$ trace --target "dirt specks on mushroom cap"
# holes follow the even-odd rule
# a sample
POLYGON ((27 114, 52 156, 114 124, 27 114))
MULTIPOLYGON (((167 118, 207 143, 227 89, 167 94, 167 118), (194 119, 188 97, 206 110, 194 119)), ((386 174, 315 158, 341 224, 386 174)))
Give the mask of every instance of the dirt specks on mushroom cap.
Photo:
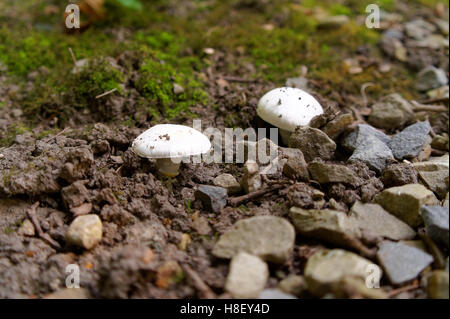
POLYGON ((258 103, 257 114, 265 121, 281 129, 291 132, 293 132, 297 126, 301 126, 308 125, 312 118, 323 113, 323 108, 315 98, 305 91, 296 88, 282 87, 270 91, 263 96, 258 103))
POLYGON ((206 153, 211 148, 211 144, 208 138, 200 132, 190 127, 181 125, 167 124, 163 124, 154 126, 141 134, 133 141, 132 148, 137 155, 147 158, 173 158, 197 155, 206 153))

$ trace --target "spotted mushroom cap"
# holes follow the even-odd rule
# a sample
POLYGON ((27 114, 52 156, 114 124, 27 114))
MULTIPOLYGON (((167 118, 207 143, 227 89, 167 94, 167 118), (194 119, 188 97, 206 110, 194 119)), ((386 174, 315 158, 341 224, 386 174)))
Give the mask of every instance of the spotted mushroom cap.
POLYGON ((208 137, 193 128, 181 125, 165 124, 161 124, 152 127, 144 132, 135 139, 132 144, 132 150, 138 155, 142 157, 155 159, 162 158, 177 158, 203 154, 209 151, 211 147, 211 144, 208 137))
POLYGON ((257 112, 258 116, 267 122, 281 129, 291 132, 293 132, 297 126, 304 126, 308 125, 312 118, 323 113, 323 108, 315 98, 306 92, 298 88, 282 87, 270 91, 263 96, 258 103, 257 112))

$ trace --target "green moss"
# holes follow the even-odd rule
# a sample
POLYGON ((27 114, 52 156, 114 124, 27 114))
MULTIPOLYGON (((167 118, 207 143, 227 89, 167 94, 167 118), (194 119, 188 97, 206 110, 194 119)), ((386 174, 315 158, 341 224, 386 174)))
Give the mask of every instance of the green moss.
POLYGON ((9 147, 13 142, 16 136, 31 131, 31 128, 21 122, 16 122, 11 125, 6 131, 7 132, 0 133, 0 147, 9 147))
POLYGON ((182 112, 188 112, 190 107, 200 104, 206 104, 208 100, 208 96, 204 89, 203 83, 196 78, 195 72, 201 69, 202 65, 201 60, 196 57, 182 55, 182 50, 185 46, 185 41, 169 33, 165 32, 146 34, 138 32, 136 38, 140 44, 139 49, 142 61, 139 70, 139 79, 136 86, 141 94, 146 98, 149 103, 148 111, 150 115, 156 118, 162 116, 167 119, 171 119, 182 112), (184 88, 184 92, 177 94, 174 93, 174 84, 178 84, 184 88))

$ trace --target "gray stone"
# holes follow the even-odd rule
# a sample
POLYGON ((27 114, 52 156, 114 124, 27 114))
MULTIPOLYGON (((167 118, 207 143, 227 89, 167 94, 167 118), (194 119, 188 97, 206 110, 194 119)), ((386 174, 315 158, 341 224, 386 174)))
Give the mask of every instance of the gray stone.
POLYGON ((423 270, 433 262, 433 257, 419 249, 400 243, 385 241, 380 244, 377 254, 377 259, 382 266, 391 283, 395 285, 401 285, 416 278, 423 270))
POLYGON ((379 204, 386 210, 412 227, 416 227, 422 224, 423 221, 420 215, 420 208, 424 205, 437 205, 439 202, 433 193, 420 184, 410 184, 402 186, 389 188, 374 197, 374 202, 379 204))
POLYGON ((328 137, 325 133, 318 129, 305 126, 301 127, 300 126, 296 128, 295 132, 291 134, 289 141, 289 147, 293 148, 297 148, 301 150, 303 154, 306 161, 309 162, 313 160, 318 157, 324 160, 328 160, 333 158, 336 149, 336 145, 334 141, 328 137))
POLYGON ((238 221, 227 231, 220 237, 213 250, 213 254, 217 257, 224 258, 230 258, 242 251, 258 256, 268 261, 279 263, 283 263, 290 255, 294 246, 295 236, 295 231, 293 226, 285 219, 273 216, 258 216, 238 221))
POLYGON ((213 180, 214 185, 220 187, 225 188, 227 191, 228 195, 233 195, 238 193, 241 191, 241 187, 239 183, 233 175, 224 173, 218 176, 213 180))
POLYGON ((421 40, 424 39, 429 36, 437 30, 437 28, 432 24, 424 20, 419 18, 406 23, 404 25, 406 33, 410 38, 413 38, 417 40, 421 40))
POLYGON ((322 162, 314 161, 308 164, 308 170, 312 178, 313 179, 321 184, 334 183, 342 183, 352 185, 356 187, 360 185, 364 182, 355 172, 346 166, 342 165, 334 164, 327 164, 322 162))
POLYGON ((342 146, 346 148, 346 149, 350 151, 354 151, 357 147, 361 145, 368 136, 372 136, 378 139, 387 145, 390 141, 390 139, 387 135, 371 126, 366 124, 359 124, 354 131, 346 136, 342 141, 342 146))
POLYGON ((259 296, 259 299, 297 299, 296 297, 290 294, 284 292, 278 289, 266 289, 262 291, 259 296))
POLYGON ((411 104, 401 96, 397 92, 389 95, 382 98, 379 102, 375 103, 372 107, 372 111, 370 115, 368 120, 370 124, 378 128, 390 129, 394 129, 403 127, 408 121, 412 119, 414 113, 411 104))
POLYGON ((265 286, 269 276, 268 265, 259 258, 244 252, 241 252, 234 256, 230 264, 230 268, 225 285, 225 290, 231 294, 235 298, 240 298, 244 299, 257 298, 265 286))
POLYGON ((381 141, 377 138, 373 136, 367 136, 355 150, 348 160, 350 162, 355 162, 360 161, 366 164, 370 168, 374 170, 378 173, 382 173, 386 167, 393 159, 393 155, 391 150, 385 143, 381 141))
POLYGON ((250 193, 259 190, 262 186, 262 180, 258 165, 255 161, 251 160, 247 160, 244 165, 244 173, 240 183, 242 187, 245 191, 246 193, 250 193))
POLYGON ((440 206, 423 206, 421 209, 421 214, 424 221, 425 226, 428 236, 432 238, 436 243, 442 244, 448 248, 449 246, 449 212, 448 208, 440 206))
POLYGON ((317 252, 309 258, 306 264, 304 273, 308 286, 309 291, 316 296, 322 296, 329 292, 332 287, 339 283, 344 279, 348 277, 354 277, 365 280, 368 273, 367 268, 374 263, 353 253, 338 249, 328 250, 324 249, 317 252))
POLYGON ((441 270, 435 270, 427 279, 427 293, 429 298, 434 299, 449 299, 449 273, 445 271, 441 270))
POLYGON ((375 204, 364 204, 360 202, 356 202, 352 207, 349 214, 349 218, 359 229, 361 233, 361 238, 363 238, 367 241, 377 238, 384 238, 394 240, 404 240, 413 239, 416 235, 415 231, 405 223, 390 214, 379 205, 375 204))
POLYGON ((66 242, 70 245, 81 247, 85 249, 90 249, 99 243, 102 238, 102 223, 98 215, 90 214, 88 215, 80 216, 74 219, 74 220, 70 225, 67 231, 66 236, 66 242))
POLYGON ((297 77, 295 78, 288 78, 286 81, 285 86, 288 87, 299 88, 297 89, 307 90, 308 88, 308 79, 304 77, 297 77))
POLYGON ((428 139, 428 135, 431 129, 429 122, 419 122, 405 128, 403 131, 393 136, 389 144, 395 158, 399 160, 406 158, 410 159, 417 157, 426 145, 428 139))
POLYGON ((416 88, 420 91, 426 91, 444 86, 448 83, 448 79, 444 70, 437 68, 433 66, 428 66, 420 71, 417 76, 416 88))
POLYGON ((227 190, 224 188, 215 186, 203 185, 199 185, 197 189, 194 194, 196 199, 202 202, 204 208, 213 212, 217 213, 221 211, 227 204, 227 190))
POLYGON ((183 87, 176 83, 174 83, 173 86, 173 90, 174 94, 178 95, 183 93, 186 90, 183 87))

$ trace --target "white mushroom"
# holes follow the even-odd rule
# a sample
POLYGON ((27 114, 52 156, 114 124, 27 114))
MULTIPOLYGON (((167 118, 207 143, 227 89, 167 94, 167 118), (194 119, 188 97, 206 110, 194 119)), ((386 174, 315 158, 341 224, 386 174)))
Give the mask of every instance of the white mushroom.
POLYGON ((166 124, 154 126, 144 132, 135 139, 132 144, 132 150, 139 156, 151 159, 156 159, 156 166, 161 174, 168 177, 174 177, 178 175, 181 162, 184 157, 193 156, 206 153, 211 149, 211 144, 208 138, 200 132, 190 127, 180 125, 166 124))
POLYGON ((319 102, 312 96, 306 92, 298 88, 282 87, 270 91, 263 96, 259 101, 257 109, 258 116, 267 122, 279 128, 280 130, 280 134, 284 143, 287 144, 290 134, 295 131, 296 126, 305 126, 309 124, 312 118, 323 113, 323 109, 319 102))

